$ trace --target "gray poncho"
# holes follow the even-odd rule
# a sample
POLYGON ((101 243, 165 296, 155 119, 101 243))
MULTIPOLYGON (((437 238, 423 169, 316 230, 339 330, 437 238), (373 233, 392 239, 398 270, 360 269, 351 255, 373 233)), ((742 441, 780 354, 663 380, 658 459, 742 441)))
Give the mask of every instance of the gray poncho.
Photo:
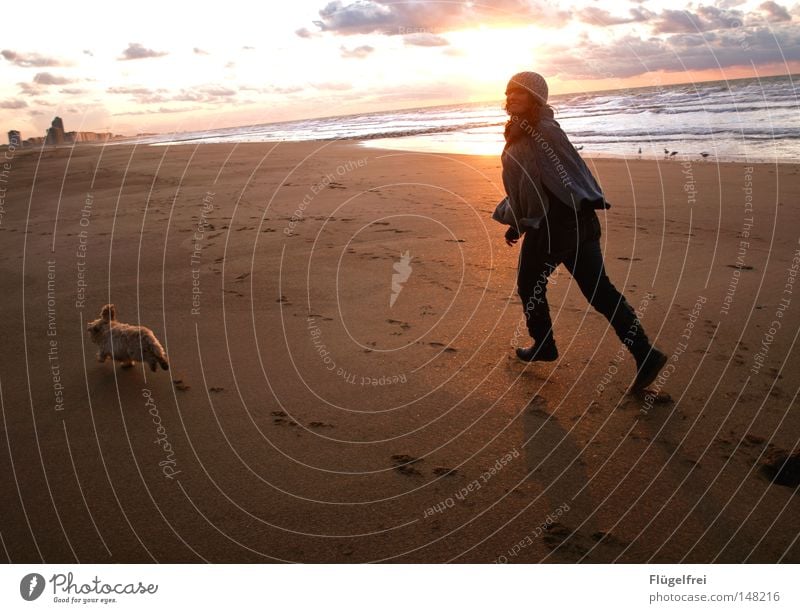
POLYGON ((528 228, 538 228, 549 209, 549 198, 543 186, 562 202, 578 211, 583 207, 599 209, 609 208, 601 189, 581 157, 572 145, 549 109, 545 108, 539 121, 534 125, 523 120, 515 127, 524 133, 507 144, 502 154, 502 177, 507 196, 497 206, 492 218, 504 224, 514 226, 521 232, 528 228))

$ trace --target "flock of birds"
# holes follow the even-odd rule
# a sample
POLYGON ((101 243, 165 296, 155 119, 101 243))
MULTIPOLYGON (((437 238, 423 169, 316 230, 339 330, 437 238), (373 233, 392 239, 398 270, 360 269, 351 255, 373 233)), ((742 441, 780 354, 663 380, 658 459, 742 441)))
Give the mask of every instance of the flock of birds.
MULTIPOLYGON (((675 157, 680 152, 676 151, 671 151, 665 147, 664 152, 664 158, 667 159, 675 157)), ((711 154, 707 152, 700 152, 699 155, 704 159, 710 156, 711 154)), ((579 146, 575 147, 576 151, 580 151, 584 148, 584 144, 579 146)), ((642 154, 642 149, 640 146, 638 149, 638 155, 641 156, 642 154)))
MULTIPOLYGON (((664 158, 667 159, 674 158, 680 152, 676 151, 671 151, 664 147, 664 158)), ((708 158, 711 154, 705 151, 698 154, 704 159, 708 158)), ((585 145, 575 146, 576 151, 581 151, 585 145)), ((640 146, 638 149, 638 155, 641 156, 642 154, 642 149, 640 146)))
MULTIPOLYGON (((665 148, 664 151, 664 158, 671 158, 675 156, 680 152, 676 151, 671 151, 665 148)), ((704 159, 711 155, 707 152, 700 152, 699 155, 704 159)), ((642 150, 640 146, 638 152, 641 156, 642 150)))

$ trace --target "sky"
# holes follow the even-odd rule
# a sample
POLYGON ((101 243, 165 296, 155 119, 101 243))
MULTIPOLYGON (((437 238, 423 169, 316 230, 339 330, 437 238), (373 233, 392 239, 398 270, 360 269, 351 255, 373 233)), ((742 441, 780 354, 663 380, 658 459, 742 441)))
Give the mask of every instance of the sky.
POLYGON ((521 70, 535 70, 546 77, 552 94, 746 77, 800 73, 800 5, 797 1, 721 0, 706 2, 619 0, 593 1, 490 0, 480 1, 301 0, 279 1, 226 0, 207 6, 197 2, 136 0, 124 14, 114 10, 121 5, 105 1, 61 3, 30 0, 4 6, 0 52, 0 128, 21 130, 23 138, 43 135, 55 115, 63 117, 66 130, 109 132, 124 134, 197 130, 415 107, 501 99, 509 76, 521 70))

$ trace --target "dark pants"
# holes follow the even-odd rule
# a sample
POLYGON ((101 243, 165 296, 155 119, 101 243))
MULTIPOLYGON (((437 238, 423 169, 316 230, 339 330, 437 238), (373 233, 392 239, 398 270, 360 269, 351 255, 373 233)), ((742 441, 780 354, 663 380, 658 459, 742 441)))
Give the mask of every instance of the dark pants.
POLYGON ((551 205, 547 219, 538 230, 530 229, 525 233, 521 249, 518 277, 518 290, 522 303, 528 331, 537 344, 554 342, 552 326, 546 294, 548 276, 562 263, 569 270, 589 303, 609 321, 617 335, 638 361, 642 361, 650 349, 650 344, 633 309, 611 282, 606 274, 600 243, 600 225, 594 209, 577 214, 564 204, 556 202, 551 205))

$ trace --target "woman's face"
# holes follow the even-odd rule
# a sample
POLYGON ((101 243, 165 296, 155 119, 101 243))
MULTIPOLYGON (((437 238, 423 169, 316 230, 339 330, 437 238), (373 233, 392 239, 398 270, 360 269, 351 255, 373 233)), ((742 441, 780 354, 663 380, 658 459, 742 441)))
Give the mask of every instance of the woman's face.
POLYGON ((532 98, 529 92, 523 88, 511 86, 506 91, 506 109, 509 114, 514 115, 521 115, 526 113, 532 109, 533 105, 532 98))

